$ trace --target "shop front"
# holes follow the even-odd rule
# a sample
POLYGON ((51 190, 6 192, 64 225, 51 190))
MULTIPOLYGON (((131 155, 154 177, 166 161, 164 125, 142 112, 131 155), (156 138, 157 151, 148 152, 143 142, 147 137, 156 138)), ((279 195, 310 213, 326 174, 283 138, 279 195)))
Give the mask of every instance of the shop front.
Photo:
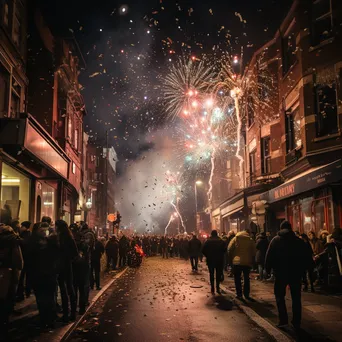
POLYGON ((330 232, 339 224, 340 218, 340 213, 341 193, 337 189, 341 189, 340 182, 342 179, 342 161, 338 160, 329 164, 320 167, 312 168, 305 172, 300 174, 281 185, 263 194, 261 198, 269 203, 269 211, 275 211, 279 212, 283 209, 285 218, 291 222, 293 230, 308 234, 309 231, 314 231, 317 235, 321 230, 326 230, 330 232))
POLYGON ((61 190, 61 183, 68 178, 68 169, 70 161, 64 152, 52 138, 34 118, 28 115, 24 115, 21 119, 0 119, 0 142, 1 198, 1 214, 6 216, 6 212, 10 211, 12 220, 39 222, 43 216, 49 216, 54 220, 60 217, 58 210, 60 206, 61 190))

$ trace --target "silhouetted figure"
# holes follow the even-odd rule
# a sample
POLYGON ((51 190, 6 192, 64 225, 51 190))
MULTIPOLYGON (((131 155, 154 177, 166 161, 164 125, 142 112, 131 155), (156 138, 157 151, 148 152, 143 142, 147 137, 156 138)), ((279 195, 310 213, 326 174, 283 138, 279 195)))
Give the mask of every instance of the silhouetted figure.
POLYGON ((286 287, 289 286, 291 290, 293 318, 292 323, 295 329, 299 329, 301 324, 301 313, 302 309, 301 302, 301 287, 302 277, 305 271, 312 265, 313 261, 308 248, 306 247, 305 242, 296 236, 292 229, 291 224, 287 221, 283 221, 277 236, 273 238, 270 244, 266 255, 266 259, 265 263, 266 271, 270 273, 273 268, 275 279, 274 289, 279 315, 279 328, 288 325, 288 318, 285 300, 286 291, 286 287))
POLYGON ((193 271, 198 271, 198 264, 199 256, 201 252, 202 245, 200 240, 197 238, 195 234, 194 234, 192 238, 188 243, 188 251, 190 259, 192 270, 193 271))
POLYGON ((220 293, 220 283, 223 279, 223 268, 224 262, 225 244, 223 240, 219 238, 216 230, 211 231, 211 237, 205 242, 202 250, 203 254, 206 258, 207 263, 210 275, 211 291, 213 294, 215 291, 215 270, 216 272, 216 289, 217 293, 220 293))

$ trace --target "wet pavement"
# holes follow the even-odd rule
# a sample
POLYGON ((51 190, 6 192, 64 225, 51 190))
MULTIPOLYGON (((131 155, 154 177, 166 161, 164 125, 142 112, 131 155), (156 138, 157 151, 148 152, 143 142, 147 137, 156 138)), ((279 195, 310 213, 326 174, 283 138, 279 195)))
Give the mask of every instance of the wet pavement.
POLYGON ((268 335, 245 316, 232 302, 230 297, 224 294, 215 296, 211 295, 205 272, 196 274, 191 274, 189 262, 177 259, 164 260, 159 257, 144 259, 143 265, 137 269, 130 269, 110 287, 91 309, 72 334, 68 337, 67 341, 137 341, 141 342, 184 341, 235 341, 273 341, 268 335))

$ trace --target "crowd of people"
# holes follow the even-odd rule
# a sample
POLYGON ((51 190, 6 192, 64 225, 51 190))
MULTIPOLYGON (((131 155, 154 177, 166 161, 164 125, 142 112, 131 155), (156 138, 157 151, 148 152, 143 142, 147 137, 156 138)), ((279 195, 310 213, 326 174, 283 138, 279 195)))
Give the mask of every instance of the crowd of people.
POLYGON ((300 326, 300 293, 309 289, 314 292, 316 286, 327 287, 335 282, 341 285, 341 274, 342 229, 336 228, 331 235, 326 231, 322 231, 318 238, 313 231, 307 235, 292 231, 290 223, 284 220, 277 236, 272 239, 264 233, 252 234, 247 230, 236 233, 232 231, 220 235, 214 230, 209 237, 183 234, 174 236, 145 235, 98 237, 83 221, 69 226, 64 220, 57 220, 54 225, 50 217, 43 217, 41 222, 35 223, 14 221, 11 225, 0 224, 0 335, 5 337, 7 333, 9 318, 15 308, 15 304, 34 294, 36 299, 42 328, 52 328, 57 319, 65 323, 75 320, 77 313, 83 315, 89 302, 90 289, 100 290, 102 256, 106 261, 105 270, 109 272, 127 266, 135 267, 140 265, 143 256, 151 257, 159 255, 164 259, 179 257, 190 261, 192 272, 198 272, 198 264, 205 256, 210 276, 211 292, 221 293, 220 286, 226 271, 228 276, 234 277, 237 298, 241 300, 253 300, 250 296, 250 271, 255 270, 258 275, 256 279, 263 281, 271 280, 275 282, 275 293, 280 319, 280 325, 287 324, 287 314, 284 300, 286 287, 290 286, 293 302, 294 326, 300 326), (63 314, 60 318, 57 314, 58 310, 63 314))

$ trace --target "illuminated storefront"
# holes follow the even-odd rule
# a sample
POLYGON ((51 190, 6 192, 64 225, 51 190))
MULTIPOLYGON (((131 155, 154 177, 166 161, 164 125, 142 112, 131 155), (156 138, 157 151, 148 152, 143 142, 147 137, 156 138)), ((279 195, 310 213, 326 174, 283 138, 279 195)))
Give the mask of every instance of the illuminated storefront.
POLYGON ((290 179, 283 184, 261 195, 261 199, 266 200, 269 205, 269 212, 275 211, 275 208, 284 207, 286 219, 290 221, 294 230, 303 233, 307 233, 312 230, 318 234, 323 230, 327 230, 330 232, 338 225, 339 219, 339 210, 341 199, 340 192, 335 189, 336 186, 340 187, 339 183, 342 179, 342 161, 338 160, 326 165, 313 168, 290 179))
POLYGON ((1 203, 2 213, 4 213, 4 210, 9 210, 11 219, 16 220, 24 221, 29 220, 31 179, 25 175, 9 165, 9 164, 2 162, 1 179, 1 203))

